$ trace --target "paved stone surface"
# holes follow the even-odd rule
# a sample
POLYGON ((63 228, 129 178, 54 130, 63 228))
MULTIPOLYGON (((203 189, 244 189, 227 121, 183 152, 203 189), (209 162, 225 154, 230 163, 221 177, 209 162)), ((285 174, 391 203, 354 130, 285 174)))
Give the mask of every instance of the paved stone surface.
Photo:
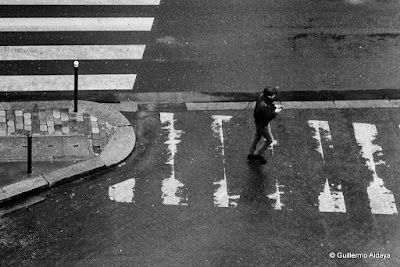
POLYGON ((34 110, 30 109, 25 110, 0 110, 0 136, 6 137, 25 136, 29 134, 43 136, 69 136, 86 135, 93 147, 90 151, 96 151, 96 155, 101 152, 101 144, 96 142, 93 143, 92 139, 97 139, 95 134, 101 134, 106 140, 102 143, 108 142, 108 138, 112 135, 116 127, 110 123, 107 123, 107 127, 103 127, 99 128, 98 118, 87 113, 80 113, 76 114, 67 109, 44 109, 46 110, 38 109, 34 110), (86 117, 90 118, 90 123, 86 120, 83 119, 86 117), (32 118, 37 118, 40 120, 34 119, 32 122, 32 118), (86 126, 87 131, 83 131, 86 126), (34 129, 38 129, 40 131, 32 130, 34 129))
POLYGON ((26 102, 0 103, 0 161, 7 162, 7 168, 13 168, 12 162, 19 166, 19 161, 27 161, 28 155, 28 136, 32 135, 32 166, 38 162, 71 161, 70 166, 64 166, 58 170, 47 174, 49 172, 35 173, 27 177, 21 173, 13 173, 9 171, 2 171, 3 175, 0 190, 0 203, 46 188, 77 179, 118 163, 123 160, 133 151, 135 144, 135 135, 133 131, 124 136, 127 132, 118 128, 131 126, 128 120, 120 113, 102 104, 83 101, 80 111, 75 113, 71 107, 71 102, 65 101, 54 102, 26 102), (30 180, 43 176, 48 178, 46 186, 40 185, 35 190, 34 186, 25 192, 20 190, 23 186, 25 180, 28 186, 30 180), (115 133, 121 131, 125 134, 114 137, 115 133), (107 144, 112 140, 111 147, 107 144), (123 139, 128 136, 130 140, 123 139))

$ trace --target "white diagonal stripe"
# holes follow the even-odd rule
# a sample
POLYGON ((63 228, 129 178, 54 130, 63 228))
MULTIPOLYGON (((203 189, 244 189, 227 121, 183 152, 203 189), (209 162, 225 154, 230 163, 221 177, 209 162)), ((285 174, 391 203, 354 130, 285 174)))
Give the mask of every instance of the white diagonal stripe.
POLYGON ((21 31, 25 32, 38 31, 36 32, 51 31, 151 31, 154 18, 149 17, 105 18, 77 18, 72 18, 0 18, 0 32, 17 32, 21 31))
POLYGON ((0 5, 160 5, 160 0, 0 0, 0 5))
MULTIPOLYGON (((18 75, 14 76, 0 76, 0 91, 10 92, 11 91, 65 91, 74 90, 74 75, 18 75)), ((136 74, 97 74, 95 75, 79 75, 78 80, 78 90, 132 90, 136 78, 136 74)))
POLYGON ((85 60, 126 59, 142 59, 145 48, 145 45, 56 45, 52 46, 0 46, 0 60, 8 61, 19 60, 85 60))

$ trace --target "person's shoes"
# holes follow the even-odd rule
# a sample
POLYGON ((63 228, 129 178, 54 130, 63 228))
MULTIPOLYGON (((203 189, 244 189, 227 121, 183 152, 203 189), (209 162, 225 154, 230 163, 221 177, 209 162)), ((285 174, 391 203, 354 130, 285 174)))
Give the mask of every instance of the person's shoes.
POLYGON ((248 154, 247 159, 248 160, 256 160, 257 158, 257 156, 252 154, 248 154))
POLYGON ((249 160, 257 160, 262 164, 268 163, 267 162, 264 157, 263 157, 260 155, 248 154, 247 159, 247 160, 251 161, 249 160))

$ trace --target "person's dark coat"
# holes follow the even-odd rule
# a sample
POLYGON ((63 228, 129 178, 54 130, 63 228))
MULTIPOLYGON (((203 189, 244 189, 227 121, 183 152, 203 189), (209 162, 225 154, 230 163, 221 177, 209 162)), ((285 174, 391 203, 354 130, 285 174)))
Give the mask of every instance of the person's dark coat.
POLYGON ((275 111, 276 108, 274 104, 272 99, 264 97, 263 93, 258 98, 256 104, 256 106, 254 110, 254 118, 256 123, 260 124, 265 127, 266 126, 267 126, 269 122, 275 118, 277 114, 275 111))

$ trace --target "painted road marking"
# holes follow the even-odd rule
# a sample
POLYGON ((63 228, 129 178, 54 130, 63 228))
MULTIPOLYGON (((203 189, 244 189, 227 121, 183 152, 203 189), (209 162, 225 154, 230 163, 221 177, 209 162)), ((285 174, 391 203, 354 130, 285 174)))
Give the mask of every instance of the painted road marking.
MULTIPOLYGON (((74 90, 74 75, 31 75, 27 76, 21 75, 11 76, 0 76, 0 91, 6 92, 17 91, 67 91, 74 90)), ((93 75, 79 75, 79 90, 132 90, 136 78, 136 74, 97 74, 93 75)))
POLYGON ((142 59, 146 45, 57 45, 45 46, 39 45, 41 46, 0 46, 0 60, 6 61, 21 60, 119 60, 117 59, 126 60, 138 60, 142 59))
MULTIPOLYGON (((377 130, 374 124, 360 123, 353 123, 353 126, 356 139, 361 148, 360 154, 367 160, 366 166, 373 172, 373 180, 367 189, 371 210, 373 214, 385 214, 390 215, 397 214, 394 196, 391 191, 385 188, 383 184, 383 179, 378 177, 375 168, 376 165, 387 165, 382 161, 375 162, 374 157, 382 155, 382 148, 374 143, 377 136, 377 130)), ((175 129, 175 122, 174 113, 160 112, 160 120, 163 125, 162 129, 168 133, 167 141, 163 142, 168 146, 168 159, 165 163, 171 166, 171 171, 169 177, 163 180, 161 185, 162 197, 162 203, 165 205, 179 205, 188 206, 187 188, 182 182, 175 177, 175 164, 174 159, 177 152, 177 145, 181 142, 180 138, 184 131, 175 129)), ((216 149, 222 155, 223 169, 223 178, 213 182, 214 187, 213 194, 214 207, 236 207, 240 195, 230 195, 226 174, 225 142, 224 131, 224 124, 232 120, 233 116, 212 115, 211 129, 214 137, 218 138, 220 142, 216 149)), ((324 188, 318 197, 319 201, 319 208, 320 212, 334 212, 345 213, 346 209, 341 184, 333 185, 326 179, 324 184, 324 188)), ((332 136, 328 121, 309 120, 308 124, 313 130, 313 137, 317 142, 316 150, 320 153, 321 158, 324 162, 330 160, 333 152, 332 136)), ((119 202, 133 202, 135 187, 134 179, 130 179, 126 181, 109 187, 109 193, 110 199, 119 202)), ((282 200, 283 190, 284 186, 276 179, 273 192, 267 195, 268 199, 276 200, 272 207, 276 210, 282 210, 285 206, 282 200)))
POLYGON ((356 140, 361 148, 360 154, 366 159, 366 165, 370 171, 372 171, 373 180, 367 188, 367 192, 369 197, 371 210, 373 214, 398 214, 393 193, 385 187, 383 179, 379 177, 376 171, 376 165, 386 165, 386 163, 381 160, 377 162, 374 161, 374 154, 378 153, 377 156, 382 155, 382 147, 376 144, 376 138, 378 135, 377 127, 373 124, 363 123, 353 123, 353 126, 356 140))
MULTIPOLYGON (((341 188, 342 188, 340 184, 336 185, 330 185, 327 178, 324 185, 324 190, 320 194, 318 198, 319 202, 319 210, 322 212, 340 212, 345 213, 346 209, 344 197, 341 188)), ((316 149, 321 155, 324 164, 326 160, 323 147, 323 143, 328 145, 328 153, 332 154, 333 150, 332 137, 328 121, 310 120, 309 119, 308 124, 313 130, 313 138, 317 141, 317 145, 316 149)))
POLYGON ((160 0, 0 0, 0 5, 160 5, 160 0))
POLYGON ((282 210, 282 207, 285 206, 282 202, 281 197, 282 193, 283 194, 285 193, 283 192, 279 189, 285 186, 280 184, 279 184, 278 180, 276 180, 275 187, 275 192, 271 194, 267 195, 267 197, 273 200, 275 200, 275 203, 273 204, 272 205, 274 209, 278 210, 282 210))
POLYGON ((168 132, 168 140, 164 143, 168 145, 169 155, 168 161, 165 163, 171 166, 171 172, 170 177, 163 180, 162 183, 162 196, 163 204, 168 205, 187 205, 187 196, 183 194, 183 189, 186 187, 183 183, 175 178, 175 164, 174 159, 177 152, 177 144, 181 143, 180 138, 183 133, 183 130, 176 130, 174 125, 176 121, 174 118, 174 113, 166 113, 162 112, 160 115, 160 120, 162 124, 168 124, 161 128, 168 132))
POLYGON ((116 201, 116 202, 135 203, 134 199, 135 185, 135 179, 133 178, 111 186, 110 185, 108 193, 110 199, 116 201))
POLYGON ((314 134, 313 138, 317 141, 317 146, 316 150, 320 153, 324 162, 325 162, 324 152, 322 146, 321 136, 320 131, 321 131, 323 135, 323 139, 329 144, 329 149, 333 149, 332 141, 332 137, 330 132, 329 125, 327 121, 310 120, 309 119, 308 124, 314 130, 314 134))
POLYGON ((226 170, 225 165, 226 161, 225 156, 225 150, 223 130, 223 123, 228 122, 233 116, 212 115, 213 121, 211 126, 214 136, 218 138, 221 143, 217 150, 221 152, 223 164, 223 178, 219 180, 213 182, 214 192, 213 197, 214 195, 214 206, 218 207, 222 207, 237 206, 237 200, 241 197, 238 195, 231 195, 228 190, 226 175, 226 170))
POLYGON ((0 32, 29 32, 33 31, 35 32, 54 31, 58 32, 63 31, 151 31, 154 19, 150 17, 138 17, 130 18, 132 17, 109 18, 81 18, 71 17, 69 18, 0 18, 0 32))
POLYGON ((318 196, 319 204, 319 208, 320 212, 337 212, 346 213, 346 208, 343 193, 341 190, 342 188, 340 184, 335 187, 335 185, 330 185, 328 179, 326 179, 324 186, 324 191, 320 193, 319 198, 318 196))

